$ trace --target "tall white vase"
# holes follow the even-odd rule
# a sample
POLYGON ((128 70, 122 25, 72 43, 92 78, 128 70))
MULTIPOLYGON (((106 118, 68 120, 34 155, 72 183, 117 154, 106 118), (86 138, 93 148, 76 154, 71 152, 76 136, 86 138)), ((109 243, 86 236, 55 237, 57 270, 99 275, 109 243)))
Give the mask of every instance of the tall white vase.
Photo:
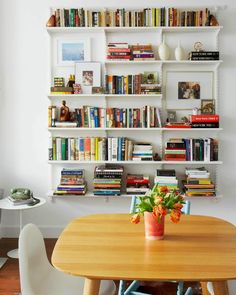
POLYGON ((168 46, 165 42, 165 40, 163 36, 163 40, 158 49, 159 56, 161 60, 168 60, 170 56, 170 50, 168 46))
POLYGON ((185 56, 185 54, 184 50, 181 46, 180 42, 179 40, 178 45, 175 50, 175 58, 177 61, 184 60, 185 56))

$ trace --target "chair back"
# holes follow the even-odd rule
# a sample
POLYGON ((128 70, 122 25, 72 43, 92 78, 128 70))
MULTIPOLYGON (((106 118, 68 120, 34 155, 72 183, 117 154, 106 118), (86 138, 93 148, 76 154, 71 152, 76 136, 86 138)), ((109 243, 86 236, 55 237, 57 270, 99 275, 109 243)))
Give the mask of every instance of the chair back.
POLYGON ((19 266, 20 272, 21 294, 24 295, 36 295, 44 283, 44 278, 46 278, 50 271, 52 267, 49 262, 47 258, 45 246, 42 234, 36 226, 32 224, 27 224, 22 230, 19 237, 19 266))
MULTIPOLYGON (((130 207, 129 213, 131 213, 131 214, 136 212, 136 204, 138 203, 138 199, 137 196, 132 196, 130 207)), ((188 215, 190 214, 190 204, 191 204, 189 200, 185 200, 185 203, 182 209, 182 213, 188 215)))

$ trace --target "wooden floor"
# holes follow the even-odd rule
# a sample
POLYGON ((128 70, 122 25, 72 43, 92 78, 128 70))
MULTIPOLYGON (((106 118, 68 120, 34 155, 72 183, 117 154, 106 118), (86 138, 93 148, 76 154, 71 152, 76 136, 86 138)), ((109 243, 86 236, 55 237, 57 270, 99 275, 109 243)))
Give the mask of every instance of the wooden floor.
MULTIPOLYGON (((8 258, 6 263, 0 270, 0 295, 18 295, 20 292, 19 274, 18 265, 18 260, 16 259, 8 258)), ((176 295, 176 283, 158 283, 154 282, 150 283, 141 282, 140 292, 141 291, 148 293, 152 295, 176 295)), ((17 248, 17 239, 4 238, 0 240, 0 256, 7 257, 7 252, 13 249, 17 248)), ((49 259, 50 259, 56 240, 57 239, 46 239, 45 241, 47 252, 49 259)), ((194 284, 189 283, 186 287, 190 285, 192 286, 194 291, 194 295, 198 295, 202 294, 198 284, 194 284)), ((56 295, 54 294, 44 294, 47 295, 56 295)), ((115 283, 118 285, 118 282, 115 283)))

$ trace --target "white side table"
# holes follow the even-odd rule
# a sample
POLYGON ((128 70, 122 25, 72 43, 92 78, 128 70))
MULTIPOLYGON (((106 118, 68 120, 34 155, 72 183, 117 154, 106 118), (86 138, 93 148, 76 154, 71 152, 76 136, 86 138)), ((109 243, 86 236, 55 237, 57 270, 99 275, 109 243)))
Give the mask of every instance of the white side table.
MULTIPOLYGON (((23 226, 22 218, 22 214, 23 210, 32 209, 39 207, 46 203, 46 200, 43 198, 38 198, 37 196, 37 199, 40 199, 40 202, 33 206, 28 206, 27 204, 23 205, 14 205, 6 198, 0 200, 0 209, 7 210, 19 210, 19 217, 20 231, 22 230, 23 226)), ((12 258, 18 258, 18 249, 15 249, 8 252, 7 255, 12 258)))

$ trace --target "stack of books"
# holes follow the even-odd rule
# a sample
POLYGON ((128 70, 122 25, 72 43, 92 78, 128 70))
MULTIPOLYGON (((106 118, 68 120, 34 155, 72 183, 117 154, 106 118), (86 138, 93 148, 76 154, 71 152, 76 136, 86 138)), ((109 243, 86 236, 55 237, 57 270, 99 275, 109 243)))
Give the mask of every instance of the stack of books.
POLYGON ((176 177, 176 173, 174 169, 157 169, 156 174, 154 181, 155 185, 156 183, 158 187, 162 187, 165 186, 170 190, 178 190, 178 180, 176 177))
POLYGON ((191 127, 194 128, 219 128, 219 115, 215 114, 202 114, 198 115, 191 115, 190 117, 191 127))
POLYGON ((142 45, 138 44, 136 45, 132 45, 131 50, 132 48, 132 59, 135 61, 144 60, 155 60, 153 48, 151 44, 146 44, 142 45))
POLYGON ((185 190, 185 194, 187 197, 198 196, 202 196, 211 197, 215 196, 215 186, 213 182, 210 177, 210 173, 203 167, 199 168, 186 168, 185 175, 186 173, 187 179, 183 183, 185 190))
POLYGON ((25 199, 17 199, 13 198, 10 196, 8 196, 8 199, 11 204, 15 206, 21 205, 25 205, 34 203, 34 199, 33 197, 29 197, 25 199))
POLYGON ((146 143, 140 142, 142 143, 134 143, 133 147, 132 158, 133 161, 152 161, 153 159, 153 148, 151 144, 150 143, 146 143))
POLYGON ((143 195, 150 190, 150 180, 148 175, 138 174, 128 174, 126 178, 126 192, 127 194, 136 195, 143 195))
POLYGON ((121 195, 121 188, 122 178, 124 170, 122 166, 118 165, 112 165, 106 164, 108 165, 103 165, 95 167, 94 176, 94 189, 93 191, 94 195, 104 195, 108 196, 108 195, 112 196, 121 195))
POLYGON ((131 49, 129 48, 129 44, 124 42, 125 43, 120 42, 120 43, 115 42, 117 43, 109 43, 107 46, 107 59, 114 60, 130 60, 131 58, 131 49))
POLYGON ((184 140, 180 138, 172 138, 166 143, 165 152, 165 160, 168 161, 186 161, 186 148, 184 140))
POLYGON ((200 61, 203 60, 203 61, 206 60, 219 60, 219 51, 193 51, 191 52, 190 53, 190 60, 200 61))
POLYGON ((64 168, 61 172, 60 186, 59 184, 54 192, 54 195, 85 195, 86 191, 87 191, 87 187, 85 179, 84 170, 82 169, 70 169, 64 168))

